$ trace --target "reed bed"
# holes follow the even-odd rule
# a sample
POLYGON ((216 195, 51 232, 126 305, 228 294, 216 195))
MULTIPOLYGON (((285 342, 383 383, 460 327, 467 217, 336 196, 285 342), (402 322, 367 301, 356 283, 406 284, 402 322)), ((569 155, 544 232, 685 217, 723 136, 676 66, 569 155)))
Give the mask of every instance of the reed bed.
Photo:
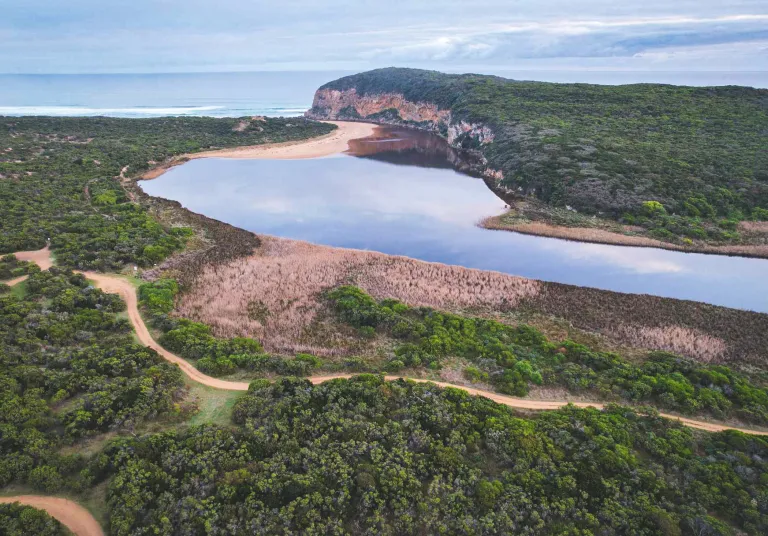
POLYGON ((625 325, 620 325, 618 331, 623 339, 635 346, 657 350, 664 350, 683 355, 696 356, 698 360, 705 362, 716 361, 723 357, 727 349, 727 345, 723 340, 700 331, 679 326, 652 327, 625 325))
POLYGON ((191 290, 183 294, 177 309, 180 314, 211 325, 219 336, 256 336, 269 351, 311 351, 320 355, 335 353, 332 348, 309 347, 301 342, 308 328, 324 308, 321 295, 324 290, 343 284, 355 284, 377 298, 394 298, 414 306, 426 306, 443 309, 462 309, 477 307, 508 310, 537 295, 541 286, 540 282, 494 272, 480 271, 370 252, 318 246, 303 242, 271 237, 261 237, 262 244, 255 254, 225 263, 205 265, 194 281, 191 290), (257 318, 247 315, 251 303, 267 313, 257 318))
POLYGON ((622 345, 670 351, 703 361, 764 365, 768 363, 768 315, 692 302, 645 295, 634 295, 539 281, 493 272, 475 270, 371 252, 328 247, 273 237, 252 235, 247 248, 221 247, 229 242, 241 244, 234 236, 222 232, 229 239, 190 262, 185 262, 180 272, 186 290, 177 303, 177 314, 210 324, 219 337, 250 336, 258 338, 271 353, 307 352, 322 356, 348 355, 359 347, 328 316, 322 294, 324 290, 343 284, 355 284, 378 299, 395 298, 410 305, 457 311, 475 310, 482 314, 523 309, 534 314, 563 319, 579 329, 601 334, 622 345))

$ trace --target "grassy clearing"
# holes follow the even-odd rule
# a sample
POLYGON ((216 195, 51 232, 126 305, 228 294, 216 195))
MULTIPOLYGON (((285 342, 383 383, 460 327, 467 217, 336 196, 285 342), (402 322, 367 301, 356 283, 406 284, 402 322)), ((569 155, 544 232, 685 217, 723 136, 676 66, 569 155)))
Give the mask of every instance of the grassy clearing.
POLYGON ((190 426, 205 424, 216 424, 224 426, 231 424, 232 411, 234 404, 244 393, 237 391, 227 391, 209 387, 187 380, 187 384, 189 388, 187 400, 196 403, 199 411, 184 423, 190 426))
POLYGON ((27 292, 27 282, 23 281, 11 287, 10 294, 11 295, 18 299, 22 299, 26 296, 27 292))

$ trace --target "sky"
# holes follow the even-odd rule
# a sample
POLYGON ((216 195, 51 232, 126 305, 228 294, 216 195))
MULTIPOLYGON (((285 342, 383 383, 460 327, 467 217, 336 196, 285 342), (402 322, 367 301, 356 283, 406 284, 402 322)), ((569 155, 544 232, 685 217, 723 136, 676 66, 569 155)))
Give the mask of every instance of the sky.
POLYGON ((102 73, 291 70, 360 70, 393 65, 456 71, 472 69, 611 70, 768 71, 768 0, 445 0, 283 0, 65 0, 0 0, 0 73, 102 73))

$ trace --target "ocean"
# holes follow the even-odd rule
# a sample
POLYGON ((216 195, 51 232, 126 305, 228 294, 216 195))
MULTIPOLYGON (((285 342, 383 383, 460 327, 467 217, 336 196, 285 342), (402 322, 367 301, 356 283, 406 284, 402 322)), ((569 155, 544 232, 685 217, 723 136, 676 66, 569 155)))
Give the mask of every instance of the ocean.
MULTIPOLYGON (((311 106, 314 91, 324 83, 352 73, 341 71, 299 72, 203 73, 175 74, 37 75, 0 75, 0 115, 12 116, 35 115, 76 116, 151 117, 172 115, 221 117, 257 115, 274 116, 298 116, 311 106)), ((743 85, 768 89, 768 72, 639 72, 617 71, 524 71, 496 70, 488 73, 520 80, 529 80, 607 84, 656 83, 703 86, 716 85, 743 85)))

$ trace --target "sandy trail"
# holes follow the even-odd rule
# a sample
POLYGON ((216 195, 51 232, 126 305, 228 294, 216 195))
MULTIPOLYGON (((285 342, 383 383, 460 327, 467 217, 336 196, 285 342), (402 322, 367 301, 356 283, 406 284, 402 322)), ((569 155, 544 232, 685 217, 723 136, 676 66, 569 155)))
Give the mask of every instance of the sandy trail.
MULTIPOLYGON (((129 281, 118 276, 94 272, 81 272, 105 292, 118 294, 126 301, 128 315, 139 339, 142 343, 158 352, 163 358, 178 365, 189 378, 204 385, 225 390, 246 391, 250 383, 226 381, 203 374, 186 360, 167 351, 154 341, 139 313, 136 289, 129 281)), ((550 401, 523 399, 464 386, 436 381, 388 375, 384 378, 389 381, 402 378, 421 383, 432 383, 442 387, 449 387, 463 390, 471 395, 484 397, 513 408, 539 411, 544 410, 554 410, 570 404, 580 407, 590 407, 602 409, 605 404, 588 402, 550 401)), ((768 435, 768 431, 754 430, 696 420, 660 412, 663 417, 680 422, 689 427, 711 432, 734 430, 757 435, 768 435)), ((41 259, 41 266, 51 266, 50 253, 47 248, 36 252, 22 252, 16 254, 17 258, 27 260, 41 259)), ((339 378, 352 378, 353 374, 314 375, 308 378, 314 385, 339 378)))
POLYGON ((98 522, 86 509, 74 502, 63 498, 56 497, 29 495, 8 497, 0 497, 0 503, 12 503, 16 502, 39 509, 44 510, 52 517, 59 521, 77 536, 104 536, 104 532, 98 522))
POLYGON ((26 280, 28 277, 28 275, 25 275, 12 279, 4 281, 0 281, 0 283, 2 283, 11 287, 26 280))
POLYGON ((42 270, 46 270, 53 266, 53 259, 50 251, 48 247, 34 251, 23 251, 14 254, 18 260, 30 262, 33 262, 39 266, 42 270))
MULTIPOLYGON (((48 247, 40 250, 19 252, 14 254, 18 260, 33 262, 39 266, 42 270, 46 270, 53 265, 53 260, 48 247)), ((0 282, 9 286, 13 286, 24 281, 28 278, 28 275, 24 275, 12 279, 0 282)))
MULTIPOLYGON (((209 158, 244 159, 274 159, 283 160, 319 158, 339 154, 349 149, 348 144, 350 140, 364 138, 372 135, 377 125, 370 123, 335 121, 327 121, 339 127, 331 133, 306 140, 251 146, 239 147, 186 154, 174 158, 169 162, 146 172, 140 178, 146 180, 157 178, 170 168, 192 159, 209 158)), ((120 176, 124 178, 125 168, 120 176)))

